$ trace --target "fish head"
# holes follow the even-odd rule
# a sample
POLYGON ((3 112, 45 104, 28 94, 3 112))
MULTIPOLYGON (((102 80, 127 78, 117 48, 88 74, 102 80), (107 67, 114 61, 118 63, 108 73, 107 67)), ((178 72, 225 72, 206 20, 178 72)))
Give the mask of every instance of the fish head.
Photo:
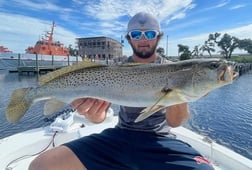
POLYGON ((197 99, 200 97, 204 96, 213 90, 232 83, 238 76, 238 74, 235 70, 234 66, 233 66, 229 64, 224 60, 216 59, 203 59, 205 60, 200 60, 200 62, 194 65, 192 69, 192 80, 190 84, 187 84, 187 88, 184 89, 184 93, 189 94, 186 96, 190 96, 190 98, 194 98, 197 99))
POLYGON ((230 65, 227 61, 223 60, 220 60, 217 65, 216 67, 217 69, 217 81, 219 86, 221 86, 232 83, 234 80, 238 78, 239 74, 239 73, 235 71, 235 67, 234 65, 230 65))
POLYGON ((213 58, 213 60, 205 63, 205 65, 203 64, 207 77, 208 75, 209 82, 207 82, 213 89, 221 87, 225 85, 230 84, 238 77, 238 73, 235 70, 234 66, 229 64, 226 60, 216 59, 215 61, 213 58))

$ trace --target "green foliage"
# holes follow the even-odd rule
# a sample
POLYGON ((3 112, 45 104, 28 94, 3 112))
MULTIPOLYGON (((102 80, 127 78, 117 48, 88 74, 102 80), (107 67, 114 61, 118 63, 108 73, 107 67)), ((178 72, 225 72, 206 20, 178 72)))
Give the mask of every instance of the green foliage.
POLYGON ((226 58, 230 58, 231 56, 231 55, 235 49, 239 47, 239 39, 233 36, 231 37, 230 35, 226 34, 224 34, 220 41, 216 44, 223 50, 224 57, 226 58))
POLYGON ((179 57, 180 60, 186 60, 191 58, 191 54, 189 53, 183 52, 185 53, 182 53, 179 57))
POLYGON ((203 55, 204 51, 208 52, 208 53, 211 58, 212 54, 210 53, 215 52, 215 48, 213 47, 217 46, 222 50, 218 52, 227 59, 230 59, 234 50, 238 48, 246 51, 251 54, 252 54, 252 40, 250 39, 243 39, 241 40, 237 38, 226 33, 222 36, 221 37, 221 33, 216 33, 218 32, 211 34, 209 34, 208 38, 209 39, 205 41, 203 45, 199 47, 197 46, 194 47, 193 52, 190 52, 189 47, 185 45, 178 44, 178 48, 179 56, 182 58, 187 58, 191 57, 192 53, 195 56, 203 55), (183 55, 182 57, 180 56, 183 55))
POLYGON ((249 53, 252 54, 252 40, 250 39, 242 39, 244 40, 240 40, 239 44, 239 48, 242 49, 243 49, 249 53))
POLYGON ((184 45, 180 44, 178 44, 178 52, 180 53, 184 53, 191 52, 189 50, 189 46, 184 45))
POLYGON ((164 48, 160 47, 159 48, 158 47, 156 51, 160 56, 165 57, 165 56, 164 52, 165 54, 164 48))
POLYGON ((215 52, 214 46, 216 45, 214 43, 209 41, 205 41, 204 44, 205 45, 203 45, 199 48, 200 52, 201 50, 203 54, 206 50, 211 58, 212 57, 211 53, 214 52, 215 52))
POLYGON ((239 56, 233 56, 229 59, 227 60, 232 61, 234 61, 240 63, 252 63, 252 56, 243 57, 239 56))
POLYGON ((207 42, 210 43, 210 42, 213 43, 217 44, 218 47, 221 48, 221 49, 220 53, 226 58, 230 58, 234 50, 239 47, 239 39, 226 33, 221 37, 220 38, 221 34, 220 33, 216 33, 214 34, 210 34, 208 39, 207 42))
POLYGON ((179 56, 180 60, 186 60, 191 58, 191 53, 192 55, 191 51, 190 51, 188 46, 180 44, 178 44, 178 46, 179 50, 178 48, 179 56))
POLYGON ((70 56, 74 56, 78 55, 78 50, 73 48, 72 49, 72 45, 68 45, 70 46, 68 47, 70 56))

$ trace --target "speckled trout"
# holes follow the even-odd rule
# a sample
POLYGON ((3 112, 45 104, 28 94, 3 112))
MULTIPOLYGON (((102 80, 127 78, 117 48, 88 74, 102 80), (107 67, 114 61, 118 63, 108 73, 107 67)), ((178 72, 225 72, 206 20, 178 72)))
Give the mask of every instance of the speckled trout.
POLYGON ((43 100, 48 100, 45 104, 44 113, 49 114, 54 113, 66 104, 77 98, 88 97, 100 99, 108 101, 114 104, 132 107, 146 107, 142 111, 140 115, 135 121, 136 122, 143 120, 159 110, 169 106, 181 103, 195 101, 215 89, 231 83, 237 75, 233 70, 233 67, 225 61, 217 59, 193 59, 182 61, 163 64, 140 64, 136 63, 132 64, 126 64, 119 66, 111 66, 101 65, 91 62, 82 62, 78 64, 60 69, 42 76, 37 87, 31 87, 18 89, 14 91, 6 110, 7 120, 15 123, 21 118, 33 103, 43 100))

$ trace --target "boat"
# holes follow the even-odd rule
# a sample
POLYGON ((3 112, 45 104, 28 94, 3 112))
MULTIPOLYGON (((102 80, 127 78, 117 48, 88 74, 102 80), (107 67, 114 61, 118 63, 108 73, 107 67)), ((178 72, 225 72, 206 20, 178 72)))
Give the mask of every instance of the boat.
POLYGON ((53 39, 53 35, 55 26, 55 22, 53 22, 52 25, 51 30, 50 32, 46 32, 45 38, 43 37, 39 40, 36 43, 34 47, 31 46, 26 49, 26 53, 33 54, 51 55, 64 56, 68 56, 70 55, 69 51, 70 50, 62 45, 64 44, 59 41, 54 41, 53 39))
MULTIPOLYGON (((33 159, 44 151, 60 145, 66 142, 86 136, 94 133, 98 133, 107 128, 114 127, 118 121, 118 116, 114 114, 113 110, 109 109, 107 116, 104 122, 99 124, 93 124, 83 117, 74 111, 67 111, 57 115, 56 119, 48 126, 34 129, 23 132, 1 139, 0 140, 0 169, 7 170, 19 170, 28 169, 30 163, 33 159)), ((206 137, 200 135, 184 127, 179 127, 175 128, 172 128, 169 136, 173 137, 186 142, 198 150, 202 155, 208 159, 216 170, 252 170, 252 160, 249 159, 225 147, 206 137)))
POLYGON ((36 66, 37 63, 39 67, 40 66, 64 66, 71 65, 79 61, 82 61, 82 58, 79 56, 71 56, 68 48, 64 47, 63 43, 59 41, 55 41, 53 40, 53 36, 55 25, 54 21, 52 24, 51 30, 50 32, 46 32, 45 39, 44 37, 40 39, 36 42, 35 46, 31 46, 26 49, 25 48, 26 53, 20 54, 21 53, 16 53, 8 52, 0 53, 0 69, 14 70, 18 68, 16 67, 23 66, 36 66))
POLYGON ((12 53, 12 51, 7 48, 8 47, 0 46, 0 54, 3 53, 12 53))

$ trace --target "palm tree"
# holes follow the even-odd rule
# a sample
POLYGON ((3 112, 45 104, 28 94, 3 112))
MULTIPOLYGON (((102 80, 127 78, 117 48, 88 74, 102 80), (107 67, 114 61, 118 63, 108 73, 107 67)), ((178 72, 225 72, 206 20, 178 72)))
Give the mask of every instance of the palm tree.
POLYGON ((203 54, 206 50, 211 58, 212 57, 211 53, 214 52, 215 52, 214 45, 214 43, 213 42, 205 41, 204 45, 201 46, 199 50, 202 51, 203 54))

